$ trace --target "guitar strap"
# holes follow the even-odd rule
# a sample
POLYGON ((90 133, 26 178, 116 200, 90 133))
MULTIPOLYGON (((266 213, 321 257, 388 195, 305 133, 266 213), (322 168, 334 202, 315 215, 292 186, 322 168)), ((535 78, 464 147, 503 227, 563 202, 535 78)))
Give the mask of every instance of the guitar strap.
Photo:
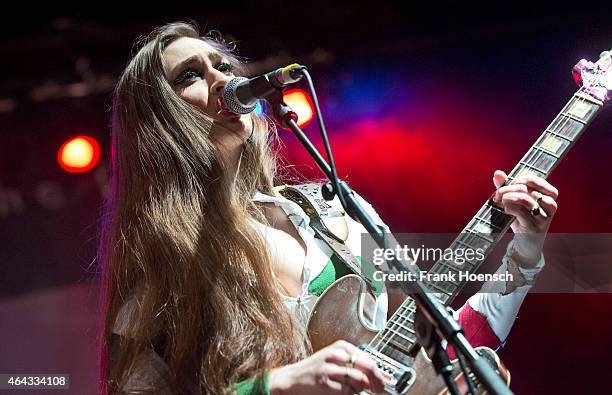
POLYGON ((308 184, 292 185, 283 185, 275 187, 276 191, 286 198, 298 204, 302 209, 310 218, 310 225, 315 233, 316 237, 324 241, 330 248, 338 259, 349 269, 366 283, 370 291, 374 292, 377 288, 373 283, 372 279, 364 275, 361 263, 348 248, 345 243, 348 237, 349 228, 345 216, 346 214, 336 196, 331 202, 332 204, 323 198, 321 191, 322 184, 312 183, 308 184))

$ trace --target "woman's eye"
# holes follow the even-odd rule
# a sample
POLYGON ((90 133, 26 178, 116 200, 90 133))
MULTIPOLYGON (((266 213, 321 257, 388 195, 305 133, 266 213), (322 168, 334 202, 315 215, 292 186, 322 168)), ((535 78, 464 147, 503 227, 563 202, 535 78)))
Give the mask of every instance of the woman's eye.
POLYGON ((192 79, 198 78, 202 78, 203 74, 200 72, 196 70, 192 69, 185 69, 176 79, 175 78, 174 85, 178 85, 187 81, 194 80, 192 79))
POLYGON ((216 69, 224 73, 228 74, 232 73, 233 69, 233 67, 230 63, 224 62, 222 62, 216 66, 216 69))

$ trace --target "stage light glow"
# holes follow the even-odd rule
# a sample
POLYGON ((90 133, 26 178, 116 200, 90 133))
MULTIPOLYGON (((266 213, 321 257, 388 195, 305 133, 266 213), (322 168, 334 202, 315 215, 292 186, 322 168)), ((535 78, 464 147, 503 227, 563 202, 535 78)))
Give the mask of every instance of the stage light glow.
POLYGON ((283 93, 284 102, 288 105, 295 111, 298 116, 298 120, 297 122, 300 127, 304 127, 308 125, 312 119, 314 111, 312 101, 309 95, 304 91, 300 89, 291 89, 283 93))
POLYGON ((256 115, 260 116, 260 117, 264 115, 264 108, 261 100, 258 100, 254 111, 256 115))
POLYGON ((101 152, 99 143, 93 138, 88 136, 80 135, 63 143, 58 152, 57 160, 62 169, 71 173, 84 173, 94 168, 99 161, 101 152))

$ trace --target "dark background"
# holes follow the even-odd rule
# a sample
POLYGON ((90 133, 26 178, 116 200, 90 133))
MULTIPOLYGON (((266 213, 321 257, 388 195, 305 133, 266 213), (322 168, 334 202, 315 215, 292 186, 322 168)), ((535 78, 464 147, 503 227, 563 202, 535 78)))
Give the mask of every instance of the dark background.
MULTIPOLYGON (((251 60, 254 73, 297 61, 309 66, 317 87, 340 174, 373 205, 393 230, 405 232, 459 232, 493 190, 491 179, 494 169, 510 170, 577 89, 569 71, 580 58, 596 60, 600 51, 612 48, 611 7, 577 4, 571 7, 538 4, 450 6, 441 3, 399 6, 391 2, 351 3, 326 2, 286 3, 266 1, 247 5, 202 5, 198 10, 181 13, 180 4, 168 4, 168 12, 162 16, 120 13, 90 13, 86 16, 9 18, 0 28, 0 270, 0 373, 70 373, 73 393, 95 393, 96 371, 95 343, 97 314, 95 253, 100 209, 107 171, 110 97, 113 85, 128 60, 135 38, 166 22, 190 19, 209 29, 217 29, 238 42, 239 54, 251 60), (103 147, 102 162, 94 171, 78 175, 64 173, 56 163, 57 148, 68 138, 81 133, 96 137, 103 147)), ((501 357, 513 374, 512 389, 518 394, 589 393, 608 388, 609 338, 612 328, 610 287, 605 292, 585 294, 533 294, 527 298, 501 357)), ((559 209, 550 232, 602 233, 612 231, 612 204, 610 111, 605 109, 549 180, 560 190, 559 209)), ((320 175, 291 135, 283 131, 285 164, 307 177, 320 175)), ((317 140, 317 131, 313 124, 306 129, 317 140)))

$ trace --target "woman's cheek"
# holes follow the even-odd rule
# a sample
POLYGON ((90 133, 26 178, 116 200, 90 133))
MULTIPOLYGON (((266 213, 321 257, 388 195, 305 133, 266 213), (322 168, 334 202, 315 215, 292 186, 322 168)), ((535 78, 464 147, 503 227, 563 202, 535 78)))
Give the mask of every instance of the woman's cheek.
POLYGON ((200 83, 196 83, 184 89, 181 95, 182 98, 189 103, 196 106, 201 109, 205 112, 210 115, 214 115, 215 114, 210 114, 210 110, 208 104, 208 97, 206 89, 203 88, 200 83))

